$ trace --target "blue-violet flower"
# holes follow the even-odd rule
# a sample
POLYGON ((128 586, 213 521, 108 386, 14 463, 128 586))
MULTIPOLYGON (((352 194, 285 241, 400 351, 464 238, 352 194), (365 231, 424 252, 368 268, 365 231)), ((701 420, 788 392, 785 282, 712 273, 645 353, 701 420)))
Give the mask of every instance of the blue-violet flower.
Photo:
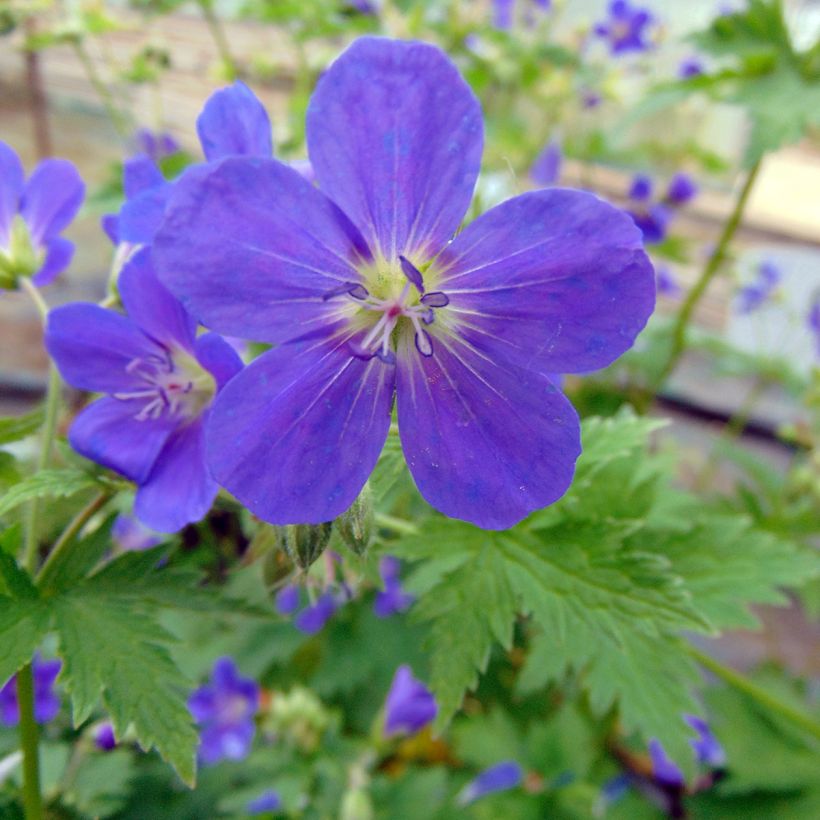
POLYGON ((610 52, 613 56, 633 52, 644 52, 652 49, 652 42, 647 39, 648 31, 654 21, 652 16, 648 10, 631 4, 628 0, 613 0, 609 6, 607 20, 596 25, 593 30, 595 35, 607 41, 610 52))
POLYGON ((461 805, 465 805, 489 794, 517 787, 522 782, 524 773, 522 767, 516 761, 502 761, 486 769, 477 775, 473 780, 469 782, 459 794, 458 801, 461 805))
MULTIPOLYGON (((34 688, 34 718, 39 723, 47 723, 56 717, 60 709, 60 699, 54 685, 62 665, 60 660, 56 659, 42 660, 39 656, 35 656, 32 663, 32 668, 34 688)), ((16 726, 19 722, 19 705, 17 695, 17 677, 15 674, 0 690, 0 721, 7 726, 16 726)))
POLYGON ((438 708, 434 696, 425 685, 414 677, 409 666, 403 665, 397 669, 385 702, 385 715, 384 730, 386 737, 400 733, 415 734, 434 720, 438 712, 438 708))

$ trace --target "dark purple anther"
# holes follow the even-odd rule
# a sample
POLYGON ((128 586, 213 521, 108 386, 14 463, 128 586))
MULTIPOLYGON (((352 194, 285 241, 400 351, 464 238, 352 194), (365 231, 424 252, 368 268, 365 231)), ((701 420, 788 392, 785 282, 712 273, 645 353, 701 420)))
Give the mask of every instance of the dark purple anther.
POLYGON ((433 349, 431 337, 424 329, 418 329, 415 335, 415 344, 417 349, 423 356, 428 357, 433 356, 433 349))
POLYGON ((396 364, 396 354, 391 350, 386 351, 380 350, 375 353, 376 357, 385 364, 394 365, 396 364))
POLYGON ((435 317, 434 310, 431 308, 421 313, 421 319, 424 324, 429 325, 434 323, 435 317))
POLYGON ((420 300, 422 304, 432 308, 438 308, 447 306, 450 301, 448 296, 444 293, 440 291, 435 291, 423 295, 420 300))
POLYGON ((339 286, 328 291, 322 295, 322 300, 325 301, 340 295, 347 294, 358 300, 365 300, 369 294, 366 288, 360 284, 352 282, 346 282, 339 286))
POLYGON ((402 270, 407 279, 414 285, 421 294, 425 292, 422 274, 406 257, 400 256, 399 258, 402 270))

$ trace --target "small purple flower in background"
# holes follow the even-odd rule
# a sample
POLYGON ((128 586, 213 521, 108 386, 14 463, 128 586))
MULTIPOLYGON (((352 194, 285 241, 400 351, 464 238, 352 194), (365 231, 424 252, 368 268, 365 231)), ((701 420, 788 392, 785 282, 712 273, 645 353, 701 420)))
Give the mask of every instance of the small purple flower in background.
POLYGON ((85 187, 75 167, 68 160, 48 159, 39 162, 27 181, 19 158, 12 148, 4 142, 0 142, 0 287, 15 288, 18 276, 30 277, 37 286, 49 285, 70 263, 74 252, 74 244, 60 235, 74 218, 84 199, 85 187))
POLYGON ((276 594, 275 605, 278 612, 283 615, 289 615, 297 610, 300 602, 300 586, 293 584, 284 587, 276 594))
POLYGON ((656 738, 649 741, 649 751, 652 767, 653 775, 656 780, 664 784, 675 787, 682 787, 685 782, 684 775, 676 763, 669 758, 660 742, 656 738))
POLYGON ((82 410, 69 431, 69 442, 80 454, 118 472, 138 485, 134 509, 135 516, 145 525, 161 532, 172 532, 205 516, 219 490, 204 461, 204 422, 215 394, 243 365, 232 347, 214 333, 196 336, 196 324, 154 275, 147 248, 130 258, 119 278, 119 289, 127 315, 85 303, 73 303, 50 311, 44 335, 47 349, 66 382, 85 391, 108 394, 82 410))
POLYGON ((815 338, 816 354, 820 359, 820 295, 816 295, 814 299, 806 320, 808 329, 815 338))
POLYGON ((665 266, 659 266, 656 272, 656 285, 658 293, 670 298, 676 298, 681 294, 682 290, 680 285, 670 270, 665 266))
POLYGON ((401 562, 393 556, 385 556, 380 561, 380 573, 385 590, 377 592, 374 603, 374 612, 378 618, 385 618, 404 611, 414 602, 415 597, 403 591, 400 580, 400 570, 401 562))
POLYGON ((665 201, 672 206, 681 206, 692 200, 698 194, 698 186, 689 175, 681 172, 673 176, 668 185, 665 197, 665 201))
POLYGON ((294 620, 294 625, 299 631, 310 635, 315 634, 322 630, 330 618, 335 614, 339 605, 333 593, 325 590, 319 597, 316 602, 303 609, 294 620))
POLYGON ((349 509, 374 467, 387 437, 395 395, 404 454, 420 493, 443 514, 500 530, 560 498, 569 486, 580 449, 578 414, 547 374, 585 372, 606 366, 630 347, 654 308, 654 274, 631 219, 591 194, 555 188, 531 191, 489 210, 453 238, 469 206, 482 160, 483 124, 479 102, 442 50, 428 44, 362 37, 349 47, 320 78, 307 110, 307 141, 318 189, 281 162, 258 158, 228 159, 177 183, 152 253, 161 278, 199 320, 217 332, 274 344, 221 391, 208 422, 208 459, 217 480, 262 519, 277 524, 326 522, 349 509))
POLYGON ((704 72, 703 62, 698 57, 690 57, 683 60, 679 65, 677 73, 679 78, 684 79, 689 79, 694 77, 701 76, 704 72))
POLYGON ((530 170, 530 176, 532 180, 541 186, 546 187, 556 184, 560 178, 563 156, 560 142, 554 137, 542 150, 536 158, 530 170))
POLYGON ((641 231, 645 243, 650 244, 662 242, 666 237, 669 224, 673 216, 669 209, 659 204, 651 204, 643 209, 637 209, 629 212, 634 222, 641 231))
POLYGON ((117 745, 113 727, 110 722, 105 722, 97 727, 94 733, 94 741, 96 746, 102 751, 112 751, 117 745))
POLYGON ((627 793, 631 785, 631 780, 628 774, 622 773, 611 778, 602 785, 596 805, 596 810, 594 816, 603 816, 608 808, 623 798, 627 793))
POLYGON ((438 713, 438 709, 434 696, 425 685, 414 677, 409 666, 403 665, 397 669, 385 702, 385 713, 384 732, 387 737, 401 733, 408 734, 415 734, 433 721, 438 713))
POLYGON ((249 754, 255 731, 254 717, 258 709, 259 689, 255 681, 241 677, 232 659, 224 657, 214 663, 211 682, 194 691, 188 702, 190 712, 201 728, 199 754, 200 760, 208 766, 224 759, 241 760, 249 754))
POLYGON ((137 551, 149 549, 160 544, 165 540, 163 535, 147 527, 132 515, 119 515, 115 521, 111 531, 113 539, 121 551, 137 551))
MULTIPOLYGON (((509 30, 513 25, 517 0, 492 0, 492 22, 494 27, 501 30, 509 30)), ((551 7, 551 0, 524 0, 526 6, 524 15, 530 25, 533 23, 532 12, 535 10, 543 12, 549 11, 551 7)))
POLYGON ((581 104, 584 109, 589 110, 599 107, 603 100, 601 94, 591 89, 584 89, 581 93, 581 104))
POLYGON ((458 796, 458 804, 465 805, 489 794, 514 788, 521 784, 524 773, 522 768, 516 761, 503 761, 484 770, 465 786, 458 796))
MULTIPOLYGON (((34 715, 37 722, 42 724, 50 721, 56 717, 59 712, 61 703, 60 698, 55 689, 54 685, 62 665, 59 659, 41 660, 39 656, 35 656, 32 663, 34 690, 34 715)), ((16 726, 19 722, 19 705, 17 697, 17 678, 15 674, 0 690, 0 721, 7 726, 16 726)))
POLYGON ((690 741, 698 761, 712 768, 719 768, 725 765, 726 761, 725 751, 710 729, 706 721, 696 715, 686 715, 685 720, 698 734, 697 738, 690 741))
POLYGON ((770 260, 763 260, 758 266, 756 272, 756 279, 743 287, 738 291, 736 309, 739 314, 746 315, 760 308, 774 293, 782 277, 782 273, 778 266, 770 260))
POLYGON ((248 803, 245 810, 248 815, 255 815, 278 811, 282 808, 282 802, 278 793, 273 790, 267 790, 258 797, 248 803))
POLYGON ((628 197, 635 202, 648 202, 652 197, 654 186, 651 177, 645 174, 636 174, 633 178, 629 190, 628 197))
POLYGON ((619 55, 631 52, 644 52, 652 49, 652 43, 647 39, 648 31, 654 21, 652 16, 648 10, 631 4, 628 0, 614 0, 609 5, 607 21, 596 24, 593 30, 596 36, 606 40, 612 55, 619 55))
POLYGON ((181 147, 177 140, 169 132, 155 132, 147 128, 140 128, 135 133, 133 138, 134 154, 144 154, 154 162, 158 163, 165 158, 181 151, 181 147))
POLYGON ((651 178, 645 174, 637 174, 633 177, 628 194, 631 204, 627 211, 643 234, 644 242, 649 244, 661 242, 666 238, 668 227, 674 216, 674 209, 691 200, 697 194, 697 186, 689 176, 683 173, 678 173, 670 181, 663 199, 659 201, 653 200, 654 184, 651 178))

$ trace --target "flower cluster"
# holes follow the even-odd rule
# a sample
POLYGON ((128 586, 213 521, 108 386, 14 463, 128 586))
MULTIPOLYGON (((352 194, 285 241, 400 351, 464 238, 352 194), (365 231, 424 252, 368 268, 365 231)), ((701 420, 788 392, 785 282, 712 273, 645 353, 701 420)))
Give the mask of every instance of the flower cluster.
POLYGON ((756 311, 772 297, 782 278, 782 273, 780 269, 773 261, 767 259, 760 262, 755 271, 755 279, 741 288, 737 295, 736 309, 739 314, 744 315, 756 311))
POLYGON ((608 19, 599 23, 592 29, 595 36, 606 41, 611 54, 615 56, 633 52, 645 52, 651 49, 653 45, 648 36, 654 23, 654 19, 648 10, 631 4, 628 0, 613 0, 608 7, 608 19))
POLYGON ((690 176, 684 173, 678 173, 671 178, 663 195, 659 198, 654 197, 654 181, 646 174, 638 174, 632 180, 628 196, 630 202, 628 212, 642 233, 645 243, 650 244, 662 242, 666 237, 668 227, 675 214, 676 209, 690 202, 696 195, 698 190, 697 186, 690 176))

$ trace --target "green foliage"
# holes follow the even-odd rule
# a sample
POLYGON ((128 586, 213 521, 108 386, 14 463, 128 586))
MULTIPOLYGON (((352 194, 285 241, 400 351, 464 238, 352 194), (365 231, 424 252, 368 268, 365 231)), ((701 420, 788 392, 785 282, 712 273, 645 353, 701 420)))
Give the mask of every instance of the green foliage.
POLYGON ((0 418, 0 445, 6 444, 20 440, 34 433, 39 429, 43 422, 44 416, 44 411, 42 407, 39 407, 28 413, 18 416, 0 418))
POLYGON ((4 515, 22 504, 35 498, 58 497, 67 497, 93 486, 97 483, 97 479, 90 473, 82 470, 69 468, 43 470, 17 483, 8 489, 0 499, 0 516, 4 515))

